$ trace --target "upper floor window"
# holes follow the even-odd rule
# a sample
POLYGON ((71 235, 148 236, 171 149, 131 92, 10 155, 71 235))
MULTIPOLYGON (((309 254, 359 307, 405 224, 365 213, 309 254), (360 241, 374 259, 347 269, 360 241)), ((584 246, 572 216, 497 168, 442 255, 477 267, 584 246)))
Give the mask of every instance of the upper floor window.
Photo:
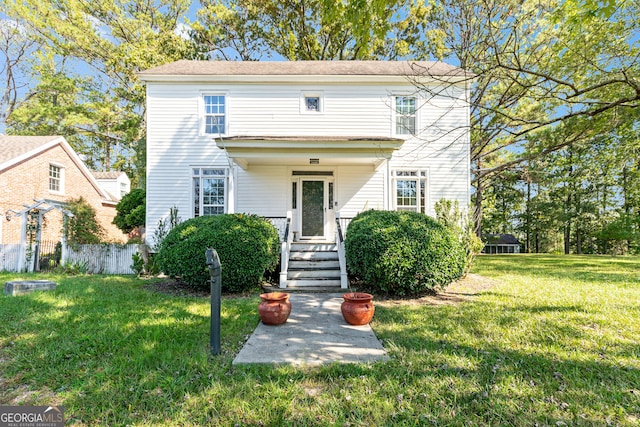
POLYGON ((395 96, 395 134, 400 135, 410 135, 415 134, 416 128, 416 98, 412 96, 395 96))
POLYGON ((223 95, 203 95, 204 111, 204 133, 207 134, 222 135, 226 134, 226 97, 223 95))
POLYGON ((301 113, 319 113, 323 112, 323 100, 322 93, 318 92, 303 92, 301 99, 301 113))
POLYGON ((395 204, 396 210, 401 211, 410 211, 426 213, 427 197, 427 175, 426 171, 405 170, 393 171, 393 179, 396 191, 395 204))
POLYGON ((50 164, 49 167, 49 190, 56 192, 63 192, 63 183, 62 179, 63 169, 62 167, 56 165, 50 164))
POLYGON ((320 98, 318 97, 305 97, 305 103, 306 111, 312 111, 319 112, 320 110, 320 98))
POLYGON ((222 214, 226 212, 227 192, 227 179, 228 173, 227 169, 205 168, 192 168, 193 195, 193 216, 195 217, 222 214))

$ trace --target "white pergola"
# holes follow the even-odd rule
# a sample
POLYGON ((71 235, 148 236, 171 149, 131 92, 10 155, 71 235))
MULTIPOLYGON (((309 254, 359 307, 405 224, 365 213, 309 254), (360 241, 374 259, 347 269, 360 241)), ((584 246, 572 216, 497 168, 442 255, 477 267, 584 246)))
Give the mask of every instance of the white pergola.
MULTIPOLYGON (((38 225, 36 233, 36 242, 40 242, 43 218, 47 213, 53 210, 58 210, 63 214, 63 218, 70 218, 74 216, 72 212, 64 208, 58 203, 41 199, 34 199, 34 203, 30 205, 23 204, 24 209, 17 211, 10 209, 6 211, 6 218, 8 222, 11 218, 12 214, 16 217, 21 217, 21 228, 20 249, 18 271, 24 271, 26 262, 27 230, 28 216, 30 211, 37 209, 38 213, 37 221, 38 225)), ((62 254, 61 261, 63 264, 66 259, 66 236, 62 232, 61 244, 62 242, 62 254)), ((29 272, 34 271, 34 264, 32 261, 27 267, 29 272)))

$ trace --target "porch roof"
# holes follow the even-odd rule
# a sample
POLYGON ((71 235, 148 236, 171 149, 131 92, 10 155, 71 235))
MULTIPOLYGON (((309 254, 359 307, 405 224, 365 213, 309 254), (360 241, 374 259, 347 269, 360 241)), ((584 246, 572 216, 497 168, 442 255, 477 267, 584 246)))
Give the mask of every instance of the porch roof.
POLYGON ((368 164, 376 168, 389 159, 394 151, 401 147, 405 140, 397 138, 333 136, 235 136, 223 138, 214 138, 215 142, 218 147, 226 150, 228 156, 243 169, 247 169, 251 165, 293 165, 298 166, 312 164, 329 165, 352 164, 368 164))

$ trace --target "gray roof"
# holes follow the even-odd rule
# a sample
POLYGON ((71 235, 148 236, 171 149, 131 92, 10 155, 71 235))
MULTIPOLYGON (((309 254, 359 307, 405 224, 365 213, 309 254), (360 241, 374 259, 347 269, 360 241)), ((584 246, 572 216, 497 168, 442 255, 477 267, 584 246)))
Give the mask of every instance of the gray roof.
POLYGON ((0 135, 0 164, 2 164, 38 148, 56 139, 61 138, 58 136, 16 136, 0 135))
POLYGON ((483 239, 487 245, 520 245, 521 243, 514 235, 510 234, 483 234, 483 239))
POLYGON ((116 179, 125 173, 121 171, 110 171, 106 172, 98 171, 91 170, 91 172, 96 179, 116 179))
POLYGON ((168 75, 183 76, 192 75, 196 76, 213 75, 221 76, 230 75, 325 75, 400 76, 471 76, 471 74, 460 68, 442 62, 428 61, 331 61, 210 61, 180 60, 143 71, 137 74, 144 80, 147 76, 168 75))

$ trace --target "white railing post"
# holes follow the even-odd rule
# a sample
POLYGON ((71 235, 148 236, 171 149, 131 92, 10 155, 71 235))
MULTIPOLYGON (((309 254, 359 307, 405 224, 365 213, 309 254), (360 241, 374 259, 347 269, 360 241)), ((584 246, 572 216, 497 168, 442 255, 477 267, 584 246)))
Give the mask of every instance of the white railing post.
POLYGON ((287 211, 287 216, 285 229, 283 242, 281 244, 281 268, 279 282, 279 287, 283 289, 287 288, 287 283, 288 267, 290 248, 291 248, 292 234, 290 230, 292 215, 292 211, 287 211))
POLYGON ((338 253, 340 268, 340 281, 342 289, 348 289, 348 278, 346 266, 346 258, 343 233, 341 229, 340 220, 340 213, 336 211, 336 242, 338 253))

